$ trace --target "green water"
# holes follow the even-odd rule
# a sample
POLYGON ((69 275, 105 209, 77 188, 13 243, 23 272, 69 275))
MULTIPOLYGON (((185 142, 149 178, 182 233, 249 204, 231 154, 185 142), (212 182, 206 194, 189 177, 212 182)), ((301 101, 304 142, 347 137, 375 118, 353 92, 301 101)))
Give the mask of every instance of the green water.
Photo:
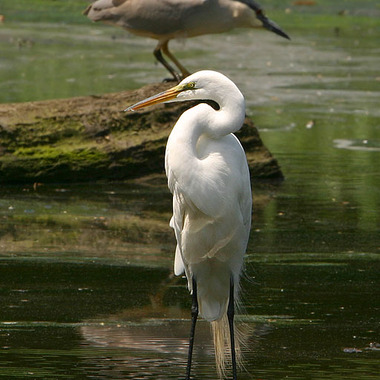
MULTIPOLYGON (((247 111, 255 122, 265 143, 278 160, 286 178, 282 185, 254 184, 254 214, 243 285, 241 319, 246 338, 245 369, 238 379, 379 379, 380 305, 379 298, 380 242, 380 121, 379 107, 380 73, 379 66, 380 8, 376 1, 318 1, 316 6, 302 7, 267 0, 268 14, 293 37, 289 42, 261 31, 237 31, 221 36, 207 36, 172 44, 173 50, 191 71, 207 68, 225 72, 239 85, 247 100, 247 111)), ((170 275, 175 241, 169 226, 171 201, 163 175, 137 182, 119 183, 27 185, 0 188, 0 379, 176 379, 184 377, 189 323, 190 299, 183 279, 170 275)), ((0 26, 0 102, 17 102, 103 93, 135 88, 164 78, 167 74, 153 60, 154 41, 133 37, 118 29, 90 23, 80 14, 87 1, 3 1, 0 11, 6 18, 0 26)), ((206 323, 200 321, 197 333, 194 362, 194 379, 216 379, 210 334, 206 323)))

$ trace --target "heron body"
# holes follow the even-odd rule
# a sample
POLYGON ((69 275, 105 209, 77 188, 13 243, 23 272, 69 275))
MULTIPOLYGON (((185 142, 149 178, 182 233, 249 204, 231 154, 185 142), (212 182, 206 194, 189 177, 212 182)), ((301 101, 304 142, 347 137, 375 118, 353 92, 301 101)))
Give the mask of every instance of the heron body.
POLYGON ((249 28, 264 27, 284 37, 289 38, 276 24, 266 18, 258 4, 251 0, 98 0, 89 6, 84 12, 92 21, 100 21, 119 26, 136 35, 156 39, 158 43, 154 51, 156 58, 163 64, 176 80, 189 75, 189 73, 172 54, 168 48, 169 41, 178 38, 186 38, 209 34, 225 32, 235 28, 249 28), (164 58, 162 52, 170 59, 181 72, 181 76, 164 58))
POLYGON ((199 314, 213 325, 215 349, 219 372, 223 373, 225 345, 227 346, 225 330, 230 322, 230 330, 233 330, 233 306, 239 290, 239 280, 249 236, 251 221, 252 200, 249 171, 245 153, 240 143, 233 133, 241 129, 245 116, 245 99, 234 83, 222 74, 212 71, 201 71, 187 77, 176 87, 131 106, 128 110, 136 110, 151 104, 165 101, 204 100, 211 100, 218 104, 218 110, 205 103, 201 103, 183 113, 174 127, 169 137, 166 148, 165 165, 169 188, 173 195, 173 215, 169 224, 174 230, 177 242, 174 266, 175 275, 186 274, 189 289, 196 298, 193 302, 199 310, 199 314))

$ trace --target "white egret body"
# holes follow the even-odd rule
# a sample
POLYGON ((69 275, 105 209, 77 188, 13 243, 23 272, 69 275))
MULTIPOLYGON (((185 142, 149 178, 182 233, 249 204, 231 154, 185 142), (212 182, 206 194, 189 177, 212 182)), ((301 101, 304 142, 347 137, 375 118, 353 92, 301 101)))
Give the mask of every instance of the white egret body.
MULTIPOLYGON (((193 330, 198 312, 204 318, 212 323, 217 363, 220 375, 224 369, 225 338, 228 334, 228 324, 230 329, 233 368, 236 379, 236 368, 233 335, 233 309, 239 286, 239 279, 249 236, 251 221, 252 199, 249 171, 244 150, 233 133, 241 129, 245 116, 245 102, 243 96, 234 83, 222 74, 212 71, 200 71, 184 79, 178 86, 131 106, 126 110, 136 110, 151 104, 168 101, 203 100, 211 100, 217 103, 219 109, 215 109, 208 104, 201 103, 183 113, 174 127, 169 137, 166 149, 165 165, 169 188, 173 195, 173 216, 169 224, 174 230, 177 242, 174 267, 175 274, 179 275, 185 272, 189 289, 193 294, 193 330)), ((192 340, 189 349, 188 380, 190 375, 192 340)))
POLYGON ((169 41, 176 38, 188 38, 206 34, 221 33, 236 28, 250 28, 263 27, 286 38, 290 38, 278 26, 266 17, 258 4, 253 0, 97 0, 85 10, 84 14, 94 21, 101 21, 121 27, 136 35, 152 38, 158 40, 154 53, 158 61, 163 64, 176 80, 180 80, 180 76, 186 77, 189 73, 171 53, 168 48, 169 41), (164 58, 162 52, 170 59, 181 72, 181 76, 164 58))

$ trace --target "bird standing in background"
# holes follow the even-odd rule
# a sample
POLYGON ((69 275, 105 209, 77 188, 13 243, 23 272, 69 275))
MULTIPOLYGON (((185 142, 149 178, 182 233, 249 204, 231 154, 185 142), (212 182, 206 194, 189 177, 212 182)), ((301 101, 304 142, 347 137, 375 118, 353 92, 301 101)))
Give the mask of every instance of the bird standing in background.
POLYGON ((266 17, 258 4, 253 0, 97 0, 83 12, 93 21, 100 21, 119 26, 136 35, 153 38, 159 41, 154 51, 155 58, 171 73, 175 81, 179 81, 189 75, 189 71, 180 63, 168 49, 169 41, 176 38, 188 38, 208 34, 221 33, 236 28, 252 28, 263 27, 283 37, 289 39, 288 35, 277 25, 266 17), (180 75, 164 57, 164 53, 179 70, 180 75))
POLYGON ((175 125, 169 137, 166 148, 165 167, 169 188, 173 195, 173 215, 169 224, 174 230, 177 242, 175 255, 174 270, 176 275, 186 274, 189 289, 192 294, 192 321, 186 379, 190 380, 190 374, 195 327, 198 315, 211 322, 213 334, 217 369, 220 377, 224 375, 226 361, 232 362, 233 379, 237 379, 237 364, 241 350, 235 349, 234 318, 234 311, 239 289, 239 282, 251 224, 252 198, 249 171, 245 153, 239 141, 233 133, 241 129, 245 116, 245 103, 243 95, 232 81, 220 73, 205 70, 195 73, 187 77, 175 87, 137 103, 125 111, 134 111, 150 105, 169 101, 174 102, 191 100, 212 101, 215 107, 203 102, 184 112, 175 125))

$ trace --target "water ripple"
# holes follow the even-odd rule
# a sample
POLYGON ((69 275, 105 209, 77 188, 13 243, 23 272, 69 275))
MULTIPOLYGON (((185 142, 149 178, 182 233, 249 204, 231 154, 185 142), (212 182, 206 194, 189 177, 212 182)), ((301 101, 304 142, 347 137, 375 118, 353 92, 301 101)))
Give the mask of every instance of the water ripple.
POLYGON ((335 148, 359 151, 376 152, 380 152, 380 142, 375 140, 369 140, 363 139, 365 140, 347 139, 337 139, 333 140, 335 148))

